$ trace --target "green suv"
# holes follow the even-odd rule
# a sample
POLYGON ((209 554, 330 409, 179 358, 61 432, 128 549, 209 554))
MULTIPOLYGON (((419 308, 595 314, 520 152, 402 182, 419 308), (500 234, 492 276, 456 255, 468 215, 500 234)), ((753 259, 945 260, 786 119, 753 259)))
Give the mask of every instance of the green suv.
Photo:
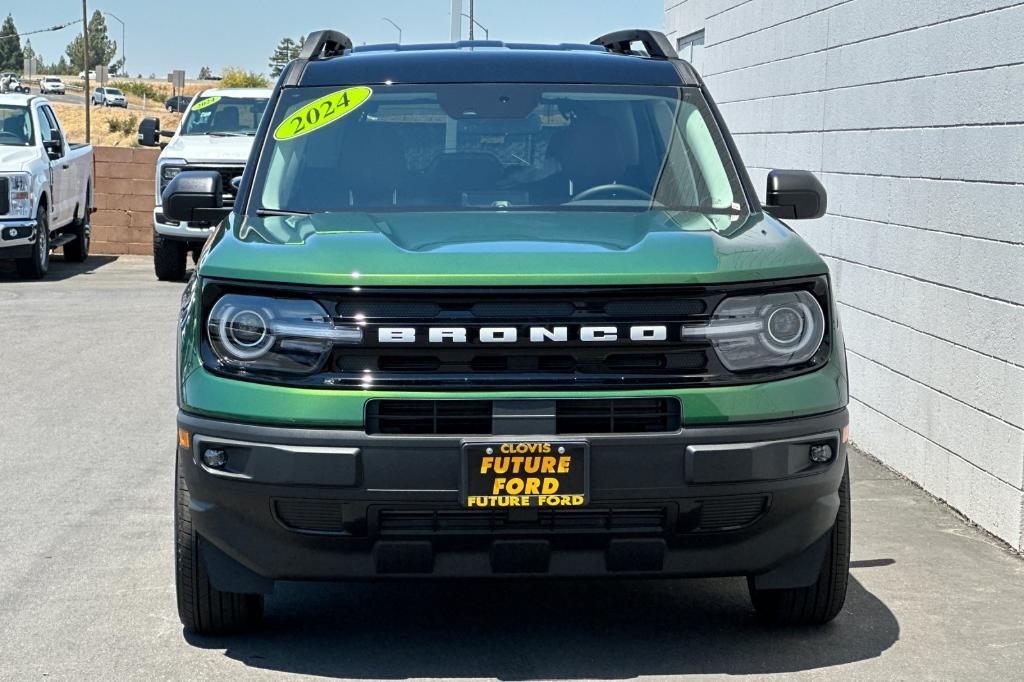
POLYGON ((846 596, 850 540, 845 351, 827 266, 781 219, 817 218, 825 213, 826 192, 809 172, 772 171, 762 206, 714 103, 699 76, 658 32, 631 30, 605 35, 587 46, 486 43, 358 46, 334 30, 314 33, 278 80, 231 209, 224 207, 220 173, 183 171, 165 188, 162 210, 174 220, 218 223, 183 297, 179 328, 176 508, 176 574, 179 615, 188 631, 215 632, 253 625, 279 580, 745 576, 756 612, 770 622, 820 624, 836 616, 846 596))

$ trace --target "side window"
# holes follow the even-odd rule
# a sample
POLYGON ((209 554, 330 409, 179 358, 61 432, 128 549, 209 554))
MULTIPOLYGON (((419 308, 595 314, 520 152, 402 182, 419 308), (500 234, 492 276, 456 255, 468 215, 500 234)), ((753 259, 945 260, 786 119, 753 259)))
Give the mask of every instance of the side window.
POLYGON ((59 123, 50 106, 43 106, 42 110, 49 123, 51 129, 57 132, 63 144, 66 144, 66 140, 64 139, 64 135, 59 123))
POLYGON ((677 51, 680 58, 690 63, 698 73, 702 73, 703 69, 703 54, 705 35, 703 30, 678 39, 677 44, 677 51))
POLYGON ((50 121, 50 119, 47 115, 45 107, 39 107, 36 112, 37 123, 41 142, 45 143, 53 138, 55 130, 50 121))

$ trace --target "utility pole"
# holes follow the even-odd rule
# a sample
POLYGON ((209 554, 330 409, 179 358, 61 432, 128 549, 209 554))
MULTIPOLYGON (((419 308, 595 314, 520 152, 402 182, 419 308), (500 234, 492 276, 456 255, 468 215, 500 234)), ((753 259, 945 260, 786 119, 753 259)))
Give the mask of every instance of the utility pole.
POLYGON ((401 44, 402 42, 402 28, 392 20, 386 17, 382 17, 382 19, 392 25, 398 32, 398 43, 401 44))
POLYGON ((83 16, 83 49, 84 83, 85 127, 86 141, 87 144, 91 142, 91 99, 89 73, 89 53, 90 51, 89 44, 87 0, 82 0, 83 16))
POLYGON ((474 0, 469 0, 469 18, 470 22, 469 27, 469 39, 470 41, 474 40, 474 27, 475 23, 474 12, 474 0))
POLYGON ((451 25, 450 38, 452 42, 457 42, 461 40, 461 23, 463 8, 463 0, 452 0, 451 25))
POLYGON ((103 13, 120 22, 122 27, 122 39, 121 43, 122 59, 121 74, 126 75, 125 38, 125 22, 111 12, 103 12, 103 13))

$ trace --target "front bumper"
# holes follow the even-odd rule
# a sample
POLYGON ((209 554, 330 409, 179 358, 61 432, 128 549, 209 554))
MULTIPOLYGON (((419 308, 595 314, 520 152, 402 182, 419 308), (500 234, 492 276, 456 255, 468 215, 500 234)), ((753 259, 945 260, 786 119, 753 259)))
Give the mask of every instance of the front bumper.
POLYGON ((503 509, 471 512, 460 507, 461 439, 457 437, 378 436, 358 431, 257 426, 178 414, 178 426, 191 434, 191 447, 179 448, 195 531, 201 536, 203 559, 217 588, 232 591, 268 591, 276 580, 333 580, 346 578, 552 576, 712 576, 769 575, 775 586, 811 584, 821 563, 821 539, 834 524, 839 504, 838 491, 846 464, 846 447, 840 436, 849 419, 845 409, 817 416, 743 425, 686 427, 675 433, 590 436, 590 501, 586 508, 549 511, 503 509), (200 464, 201 452, 211 446, 227 451, 229 464, 218 472, 200 464), (835 454, 829 463, 815 464, 807 458, 810 444, 829 444, 835 454))
POLYGON ((193 226, 186 222, 172 221, 163 214, 161 206, 157 206, 153 212, 153 219, 154 229, 157 234, 167 238, 204 243, 212 231, 212 226, 207 224, 202 226, 193 226))
POLYGON ((37 220, 0 220, 0 258, 8 259, 13 258, 25 258, 30 256, 37 237, 37 220))

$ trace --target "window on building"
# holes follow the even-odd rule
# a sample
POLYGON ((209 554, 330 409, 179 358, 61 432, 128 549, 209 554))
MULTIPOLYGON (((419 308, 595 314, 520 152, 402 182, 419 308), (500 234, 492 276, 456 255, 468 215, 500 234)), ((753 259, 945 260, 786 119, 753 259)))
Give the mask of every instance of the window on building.
POLYGON ((677 44, 677 50, 679 57, 691 63, 698 73, 702 73, 703 69, 703 53, 705 37, 703 30, 678 39, 677 44))

